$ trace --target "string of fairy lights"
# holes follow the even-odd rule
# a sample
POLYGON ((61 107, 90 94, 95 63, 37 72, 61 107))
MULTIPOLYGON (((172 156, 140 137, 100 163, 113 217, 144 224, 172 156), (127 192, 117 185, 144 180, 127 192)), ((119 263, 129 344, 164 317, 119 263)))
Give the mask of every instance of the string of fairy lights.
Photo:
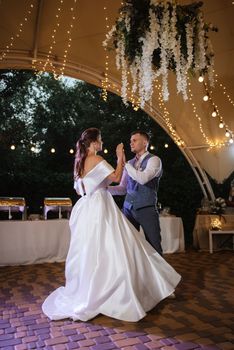
MULTIPOLYGON (((102 79, 101 83, 102 89, 102 93, 101 95, 103 100, 104 100, 106 103, 108 94, 109 80, 108 74, 109 68, 109 55, 106 47, 104 47, 105 55, 105 60, 104 75, 104 79, 102 79)), ((109 24, 109 19, 107 13, 107 6, 104 6, 104 10, 105 24, 105 28, 106 32, 109 32, 110 27, 109 24)))
POLYGON ((66 32, 67 34, 67 40, 65 45, 63 54, 62 59, 62 64, 58 71, 55 64, 54 66, 52 58, 57 42, 57 38, 64 9, 64 0, 60 0, 57 8, 55 12, 55 23, 53 28, 52 28, 50 41, 48 53, 46 55, 45 63, 41 60, 34 59, 32 62, 32 69, 41 74, 46 72, 48 66, 50 66, 53 73, 55 79, 62 78, 64 74, 67 62, 68 54, 71 49, 72 45, 72 32, 74 28, 76 18, 75 14, 76 12, 76 8, 77 0, 73 0, 73 4, 70 8, 70 15, 71 19, 68 28, 66 32))
MULTIPOLYGON (((208 84, 205 82, 204 77, 200 76, 198 79, 201 84, 202 82, 205 90, 205 94, 202 99, 206 102, 210 102, 212 106, 212 111, 211 116, 214 118, 218 118, 219 122, 219 128, 225 130, 225 136, 228 140, 229 144, 233 144, 234 140, 233 139, 234 134, 227 123, 225 121, 221 114, 219 109, 216 103, 214 102, 213 93, 212 89, 209 89, 208 84)), ((215 81, 218 86, 219 83, 219 87, 222 87, 223 93, 225 95, 226 95, 230 103, 234 106, 234 104, 231 98, 227 93, 226 87, 222 84, 218 82, 217 77, 217 73, 215 81)), ((226 144, 226 140, 224 141, 219 142, 218 146, 221 147, 225 145, 226 144)))
POLYGON ((57 78, 57 74, 56 69, 51 59, 56 43, 56 38, 60 24, 60 18, 63 10, 63 6, 64 0, 59 0, 59 4, 56 10, 55 15, 55 24, 52 30, 48 53, 47 51, 45 62, 41 61, 37 62, 37 60, 33 60, 32 65, 32 69, 33 67, 36 71, 38 70, 40 74, 45 73, 48 65, 51 67, 54 77, 57 78))
MULTIPOLYGON (((185 145, 184 141, 179 137, 171 122, 170 118, 170 114, 165 105, 162 94, 162 90, 159 82, 157 80, 155 86, 158 92, 159 106, 159 107, 162 112, 162 115, 168 130, 169 130, 171 136, 175 143, 180 147, 184 147, 185 145)), ((165 144, 165 148, 168 148, 168 144, 165 144)))
POLYGON ((33 7, 34 9, 34 4, 32 3, 31 2, 26 10, 23 20, 21 21, 20 22, 17 29, 15 34, 11 36, 9 42, 7 43, 0 56, 0 60, 4 60, 6 57, 8 53, 9 55, 10 50, 12 50, 15 43, 18 38, 20 38, 20 37, 23 32, 25 25, 28 21, 32 13, 33 7))

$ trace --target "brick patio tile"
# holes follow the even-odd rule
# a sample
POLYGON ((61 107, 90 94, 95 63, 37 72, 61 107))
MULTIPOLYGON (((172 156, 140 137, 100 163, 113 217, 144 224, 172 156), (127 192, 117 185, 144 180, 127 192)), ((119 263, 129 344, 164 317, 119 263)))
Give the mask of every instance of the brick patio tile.
POLYGON ((52 338, 56 338, 61 337, 64 335, 62 331, 57 331, 51 332, 51 331, 50 329, 50 334, 52 338))
POLYGON ((21 339, 16 339, 12 338, 14 339, 5 340, 1 340, 0 343, 0 349, 9 346, 14 346, 20 344, 21 344, 21 339))
POLYGON ((38 338, 43 341, 47 339, 50 339, 50 337, 49 333, 45 334, 42 334, 38 335, 38 338))
POLYGON ((143 343, 145 343, 151 341, 151 339, 146 335, 142 336, 139 336, 138 339, 143 343))
POLYGON ((39 310, 33 310, 31 311, 25 312, 24 316, 25 314, 25 316, 40 315, 41 313, 41 311, 39 310))
POLYGON ((43 347, 42 348, 46 347, 45 346, 45 345, 44 341, 40 340, 36 343, 37 348, 43 347))
MULTIPOLYGON (((70 324, 61 326, 62 331, 63 330, 72 329, 77 329, 78 331, 78 327, 79 328, 77 324, 73 323, 74 324, 70 324)), ((87 329, 86 331, 88 331, 87 329)))
POLYGON ((27 343, 34 342, 38 340, 38 337, 36 336, 28 336, 30 337, 26 337, 22 339, 23 344, 24 343, 27 343))
POLYGON ((50 328, 50 327, 49 323, 42 323, 44 324, 39 324, 29 325, 29 329, 32 330, 36 330, 46 328, 50 328))
POLYGON ((115 345, 116 343, 117 347, 121 347, 119 348, 130 346, 135 345, 140 343, 140 340, 136 338, 126 338, 128 339, 119 340, 115 341, 115 345))
POLYGON ((124 333, 117 333, 119 334, 114 334, 109 336, 111 340, 115 341, 123 339, 126 339, 126 337, 124 333))
POLYGON ((78 331, 80 333, 88 333, 89 331, 87 328, 83 327, 84 328, 79 328, 78 331))
POLYGON ((162 347, 162 344, 158 341, 152 341, 145 343, 145 344, 148 349, 157 349, 162 347))
POLYGON ((67 344, 67 348, 70 350, 74 350, 72 349, 76 350, 74 349, 79 349, 79 345, 75 342, 70 342, 67 344))
POLYGON ((197 344, 190 342, 186 342, 177 344, 174 345, 177 350, 191 350, 196 348, 197 346, 198 348, 198 344, 197 344))
POLYGON ((85 347, 83 346, 88 347, 96 344, 95 343, 92 339, 84 339, 86 340, 82 340, 78 341, 79 346, 82 347, 82 346, 85 347))
POLYGON ((86 338, 93 338, 100 337, 101 336, 101 332, 99 331, 90 331, 92 332, 88 332, 86 335, 86 338))
POLYGON ((73 335, 76 335, 77 333, 78 332, 74 329, 67 329, 62 332, 65 336, 73 335))
POLYGON ((67 350, 67 349, 66 345, 62 344, 58 344, 53 346, 53 350, 67 350))
POLYGON ((26 336, 28 334, 25 332, 18 332, 15 334, 15 338, 22 338, 26 336))
POLYGON ((103 327, 102 326, 94 325, 91 324, 87 327, 92 331, 99 331, 103 330, 103 327))
POLYGON ((6 322, 1 324, 1 329, 5 329, 10 328, 11 324, 10 326, 10 323, 6 322))
POLYGON ((112 342, 108 342, 110 343, 104 343, 95 345, 90 348, 93 350, 106 350, 117 349, 116 345, 112 342))
POLYGON ((21 327, 17 327, 16 331, 19 332, 23 331, 27 331, 27 327, 25 326, 19 326, 21 327))
POLYGON ((26 344, 20 344, 18 345, 17 345, 13 348, 16 350, 27 350, 28 349, 26 344))
POLYGON ((28 349, 36 349, 36 343, 34 342, 30 342, 32 343, 28 343, 28 349))
POLYGON ((68 337, 73 341, 77 341, 86 339, 84 335, 82 334, 78 334, 74 335, 68 337))
POLYGON ((35 330, 34 334, 35 332, 35 335, 39 335, 48 334, 50 333, 50 329, 49 328, 45 328, 43 329, 35 330))
POLYGON ((5 340, 13 339, 14 337, 14 335, 12 334, 2 334, 4 335, 0 335, 0 341, 5 340))
POLYGON ((110 342, 111 340, 109 336, 100 336, 95 338, 96 343, 100 344, 110 342))
POLYGON ((134 350, 148 350, 148 348, 143 344, 137 344, 133 346, 134 350))
POLYGON ((64 337, 53 338, 45 339, 45 344, 50 346, 54 346, 54 345, 66 343, 68 340, 68 338, 64 336, 64 337))

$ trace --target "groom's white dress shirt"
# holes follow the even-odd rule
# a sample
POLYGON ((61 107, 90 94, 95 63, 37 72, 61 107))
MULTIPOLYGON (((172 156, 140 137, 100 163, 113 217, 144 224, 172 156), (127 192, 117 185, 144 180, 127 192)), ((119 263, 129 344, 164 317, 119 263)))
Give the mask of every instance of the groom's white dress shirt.
POLYGON ((145 169, 143 170, 139 167, 143 160, 149 153, 147 150, 143 155, 142 154, 136 162, 135 163, 133 167, 130 163, 126 163, 125 167, 120 184, 115 186, 108 186, 108 188, 109 192, 113 195, 124 195, 126 194, 127 182, 127 177, 128 175, 137 182, 142 185, 146 184, 148 182, 159 175, 161 171, 162 167, 162 164, 160 158, 156 156, 151 157, 148 161, 145 169))

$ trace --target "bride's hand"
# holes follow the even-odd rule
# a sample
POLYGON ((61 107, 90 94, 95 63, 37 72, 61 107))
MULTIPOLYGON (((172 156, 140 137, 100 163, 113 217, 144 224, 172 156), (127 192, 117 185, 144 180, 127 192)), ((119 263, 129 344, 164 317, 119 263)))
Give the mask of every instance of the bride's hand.
POLYGON ((124 153, 124 147, 123 143, 121 143, 117 145, 116 150, 116 155, 119 161, 123 161, 124 153))

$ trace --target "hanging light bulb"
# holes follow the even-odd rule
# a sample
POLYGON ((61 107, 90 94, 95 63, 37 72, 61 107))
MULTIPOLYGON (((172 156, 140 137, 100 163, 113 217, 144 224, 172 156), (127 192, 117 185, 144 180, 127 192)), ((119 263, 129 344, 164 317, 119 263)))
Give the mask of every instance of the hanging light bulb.
POLYGON ((219 128, 223 128, 224 127, 224 123, 221 121, 220 120, 219 127, 219 128))
POLYGON ((154 150, 155 148, 152 144, 150 147, 150 150, 154 150))
POLYGON ((229 141, 230 144, 233 144, 233 138, 230 138, 229 141))
POLYGON ((108 152, 108 150, 106 149, 104 149, 104 153, 107 154, 108 152))
POLYGON ((14 144, 10 146, 11 151, 12 150, 16 150, 14 149, 16 148, 14 144))
POLYGON ((209 98, 208 94, 204 96, 203 95, 203 99, 205 102, 208 101, 209 98))
POLYGON ((198 80, 199 82, 203 82, 204 81, 204 77, 203 76, 199 76, 198 80))
POLYGON ((215 109, 212 113, 212 117, 216 117, 217 115, 217 113, 215 109))
POLYGON ((169 146, 167 143, 163 146, 166 148, 170 147, 169 146))
POLYGON ((74 152, 75 151, 71 148, 69 151, 70 154, 73 154, 74 152))
POLYGON ((230 136, 230 132, 227 130, 226 129, 225 136, 228 137, 230 136))
POLYGON ((35 147, 33 145, 31 148, 32 153, 33 152, 35 152, 35 147))
POLYGON ((55 148, 51 148, 51 153, 55 153, 55 148))

